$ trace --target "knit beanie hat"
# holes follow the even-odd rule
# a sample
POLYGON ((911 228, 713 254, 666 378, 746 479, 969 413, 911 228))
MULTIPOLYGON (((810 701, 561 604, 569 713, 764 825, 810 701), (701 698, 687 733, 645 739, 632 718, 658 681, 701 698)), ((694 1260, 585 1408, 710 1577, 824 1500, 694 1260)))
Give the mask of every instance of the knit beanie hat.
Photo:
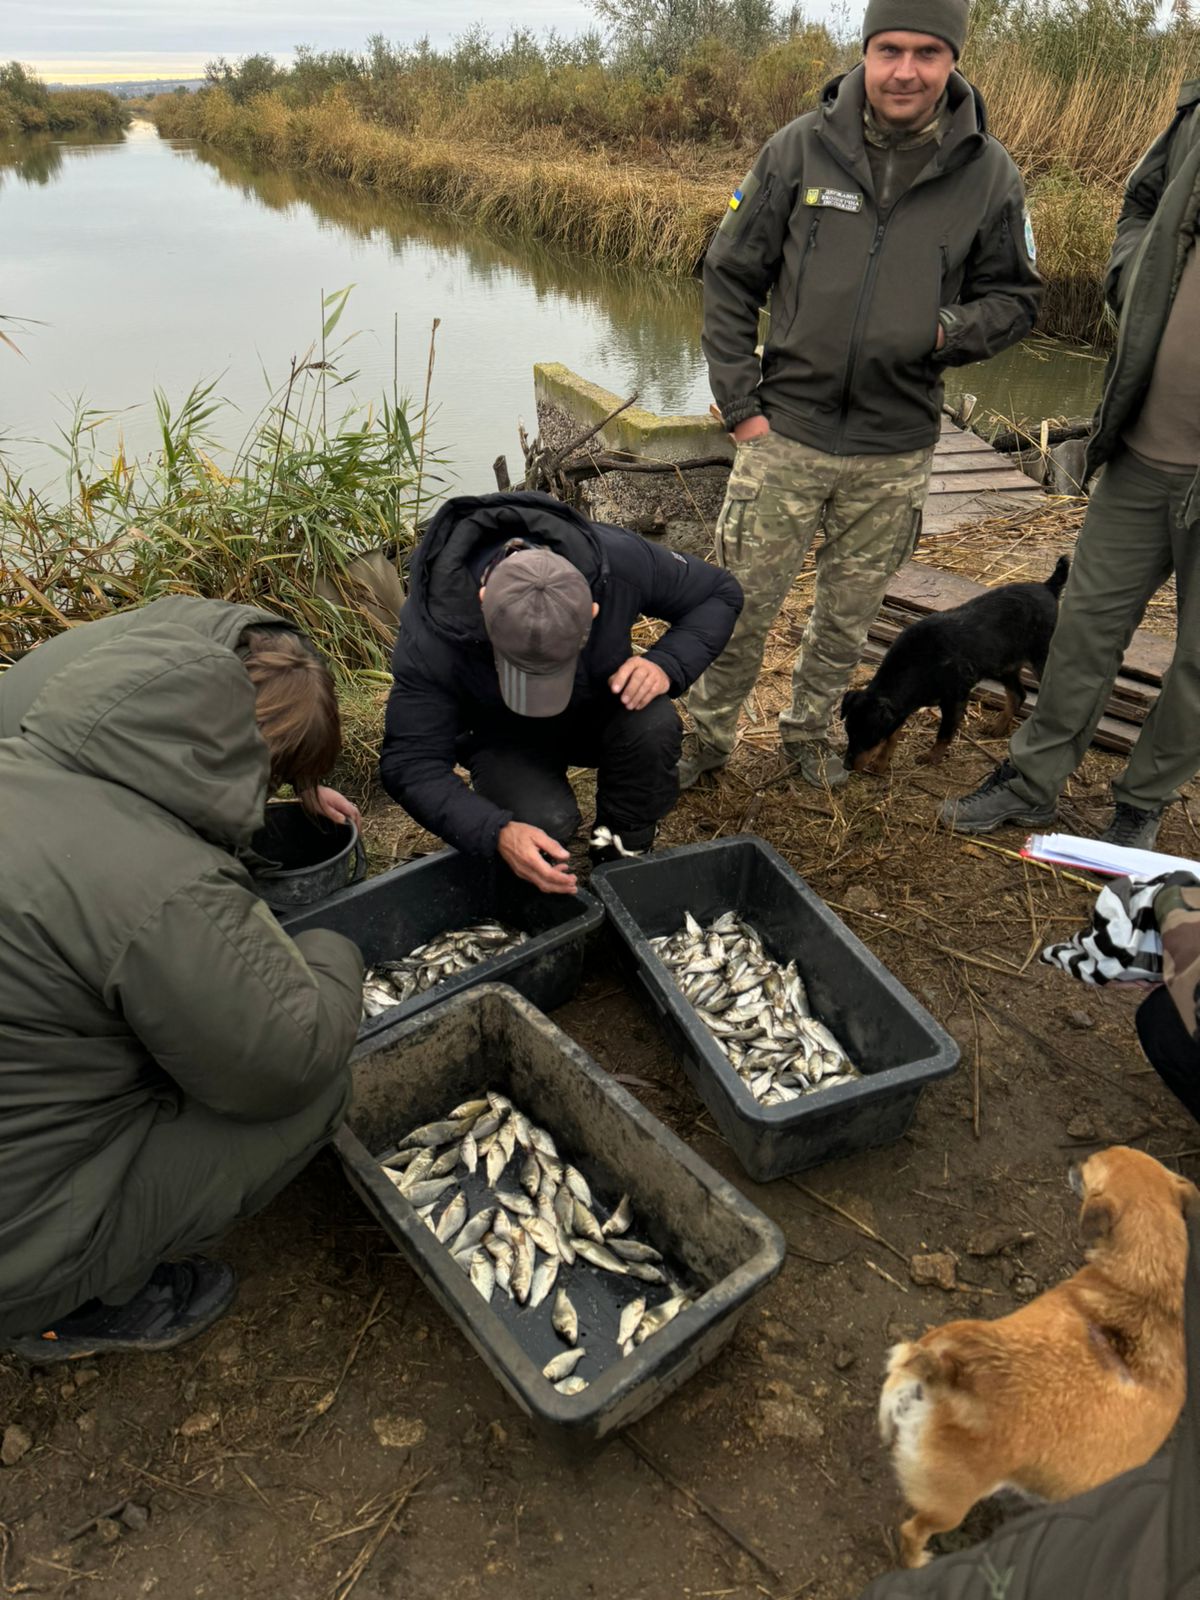
POLYGON ((950 45, 957 60, 961 55, 968 29, 968 0, 868 0, 863 26, 863 49, 871 37, 881 32, 902 31, 926 34, 942 39, 950 45))

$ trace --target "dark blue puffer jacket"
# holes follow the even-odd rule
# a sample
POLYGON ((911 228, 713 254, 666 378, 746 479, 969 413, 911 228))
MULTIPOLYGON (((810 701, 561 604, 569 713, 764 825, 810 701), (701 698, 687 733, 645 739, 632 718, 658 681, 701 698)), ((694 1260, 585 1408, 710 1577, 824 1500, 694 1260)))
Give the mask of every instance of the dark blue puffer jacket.
POLYGON ((563 554, 585 575, 600 610, 579 661, 568 718, 612 702, 608 678, 631 655, 631 630, 640 615, 668 622, 669 631, 645 654, 668 674, 671 696, 681 695, 724 649, 744 601, 740 585, 729 573, 702 560, 650 543, 627 530, 592 522, 557 500, 534 491, 451 498, 439 509, 413 557, 409 592, 392 657, 393 684, 388 703, 380 768, 384 789, 426 828, 466 854, 493 855, 498 833, 513 816, 470 789, 454 772, 463 737, 502 725, 511 715, 503 705, 492 650, 485 631, 473 558, 480 550, 511 537, 525 537, 563 554))

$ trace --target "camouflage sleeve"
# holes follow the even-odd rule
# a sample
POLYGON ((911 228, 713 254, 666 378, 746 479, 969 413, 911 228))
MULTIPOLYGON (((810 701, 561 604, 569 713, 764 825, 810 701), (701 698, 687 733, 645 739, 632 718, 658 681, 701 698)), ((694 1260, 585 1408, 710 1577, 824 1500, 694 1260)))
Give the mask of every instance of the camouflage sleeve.
POLYGON ((1192 1037, 1200 1037, 1200 885, 1190 886, 1173 885, 1163 889, 1155 898, 1154 907, 1163 946, 1163 978, 1182 1021, 1192 1037))

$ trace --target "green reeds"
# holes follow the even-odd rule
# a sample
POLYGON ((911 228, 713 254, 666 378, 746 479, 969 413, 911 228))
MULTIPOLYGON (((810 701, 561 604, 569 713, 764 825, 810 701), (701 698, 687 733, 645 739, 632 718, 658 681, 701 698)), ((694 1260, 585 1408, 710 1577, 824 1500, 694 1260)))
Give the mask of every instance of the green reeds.
POLYGON ((383 549, 396 556, 414 542, 412 511, 420 482, 417 456, 404 405, 390 398, 323 426, 323 394, 332 402, 347 376, 312 353, 291 363, 287 379, 227 456, 213 442, 218 423, 230 413, 212 384, 197 385, 177 408, 157 393, 158 446, 148 460, 129 460, 122 449, 102 460, 97 440, 114 419, 79 407, 57 446, 63 474, 58 493, 35 488, 0 458, 0 651, 10 654, 29 648, 60 629, 171 593, 190 593, 261 605, 292 621, 316 642, 343 684, 383 682, 394 629, 380 618, 354 576, 354 558, 383 549))

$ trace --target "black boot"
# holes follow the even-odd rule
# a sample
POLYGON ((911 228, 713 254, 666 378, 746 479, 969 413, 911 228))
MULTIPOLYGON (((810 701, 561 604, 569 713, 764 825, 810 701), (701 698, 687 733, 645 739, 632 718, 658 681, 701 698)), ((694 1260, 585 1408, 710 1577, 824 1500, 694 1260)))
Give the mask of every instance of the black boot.
POLYGON ((1143 809, 1121 802, 1116 802, 1111 823, 1100 837, 1102 841, 1128 848, 1154 850, 1164 808, 1143 809))
POLYGON ((156 1267, 145 1286, 125 1304, 112 1307, 94 1299, 41 1332, 0 1341, 0 1347, 38 1364, 51 1364, 103 1353, 127 1351, 162 1351, 178 1345, 206 1330, 228 1309, 236 1292, 236 1276, 228 1265, 195 1257, 176 1262, 165 1262, 156 1267))

